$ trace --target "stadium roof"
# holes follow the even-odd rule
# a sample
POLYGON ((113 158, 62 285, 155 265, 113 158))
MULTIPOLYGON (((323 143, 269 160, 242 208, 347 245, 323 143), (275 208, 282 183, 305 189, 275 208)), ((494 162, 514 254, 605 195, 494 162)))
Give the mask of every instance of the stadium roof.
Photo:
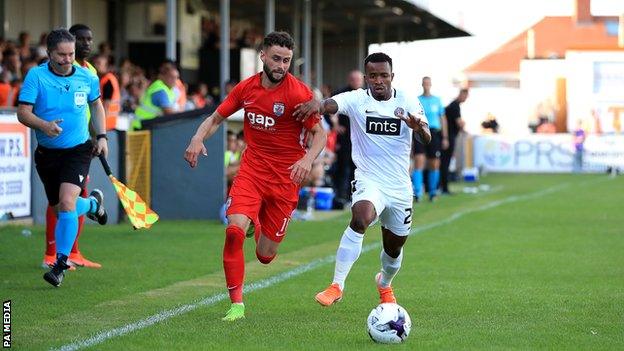
MULTIPOLYGON (((365 44, 380 42, 410 41, 428 39, 468 36, 471 34, 450 24, 424 9, 408 1, 400 0, 336 0, 321 2, 323 7, 322 16, 323 20, 324 42, 329 45, 338 44, 357 35, 359 29, 360 21, 364 21, 365 35, 365 44)), ((266 0, 230 0, 230 14, 232 18, 247 20, 260 28, 264 28, 266 0)), ((275 29, 288 29, 292 27, 295 10, 295 0, 281 0, 276 2, 275 21, 275 29)), ((207 10, 219 12, 219 2, 203 0, 202 4, 207 10)), ((314 26, 315 10, 312 10, 312 25, 314 26)), ((312 1, 313 7, 320 2, 312 1)))

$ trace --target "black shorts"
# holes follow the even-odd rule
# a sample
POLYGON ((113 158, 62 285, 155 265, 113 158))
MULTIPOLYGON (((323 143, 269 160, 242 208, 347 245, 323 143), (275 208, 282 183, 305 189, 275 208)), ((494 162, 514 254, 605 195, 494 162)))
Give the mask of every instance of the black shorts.
POLYGON ((44 147, 40 145, 36 149, 34 157, 35 165, 40 178, 44 186, 49 205, 53 206, 59 203, 59 192, 61 183, 71 183, 83 188, 88 174, 92 157, 93 145, 90 139, 87 142, 68 149, 53 149, 44 147))
POLYGON ((412 154, 421 154, 426 153, 426 158, 430 159, 439 158, 441 157, 442 145, 442 132, 437 129, 431 129, 431 141, 426 145, 424 145, 414 137, 413 142, 412 154))

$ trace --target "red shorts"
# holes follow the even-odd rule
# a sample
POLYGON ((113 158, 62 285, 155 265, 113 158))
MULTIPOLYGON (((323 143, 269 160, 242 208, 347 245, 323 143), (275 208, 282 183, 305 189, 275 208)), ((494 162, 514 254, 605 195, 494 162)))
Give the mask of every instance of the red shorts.
POLYGON ((281 242, 285 235, 291 216, 297 205, 298 199, 299 186, 293 183, 270 183, 244 173, 239 173, 235 178, 229 194, 227 211, 226 215, 237 214, 243 214, 250 218, 267 238, 275 242, 281 242))

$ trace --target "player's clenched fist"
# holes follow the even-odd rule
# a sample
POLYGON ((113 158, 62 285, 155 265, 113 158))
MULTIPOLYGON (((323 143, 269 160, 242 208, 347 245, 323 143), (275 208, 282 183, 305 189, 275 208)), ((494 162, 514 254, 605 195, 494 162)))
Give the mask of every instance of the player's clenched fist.
POLYGON ((52 137, 57 137, 61 133, 63 129, 58 125, 62 122, 63 122, 63 119, 57 119, 55 120, 46 122, 45 126, 42 130, 47 136, 52 137))
POLYGON ((207 155, 207 151, 204 145, 202 140, 193 137, 190 143, 185 152, 184 158, 189 164, 192 168, 196 167, 198 161, 198 157, 200 153, 205 156, 207 155))

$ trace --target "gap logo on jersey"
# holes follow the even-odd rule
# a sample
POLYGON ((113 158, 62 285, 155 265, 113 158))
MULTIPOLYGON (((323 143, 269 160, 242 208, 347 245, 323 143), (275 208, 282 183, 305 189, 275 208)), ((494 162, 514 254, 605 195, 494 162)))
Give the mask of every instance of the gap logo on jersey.
POLYGON ((392 135, 396 136, 400 135, 401 120, 396 118, 384 118, 368 116, 366 118, 366 133, 370 134, 383 135, 392 135))
POLYGON ((275 125, 275 118, 269 116, 265 116, 261 114, 257 114, 253 112, 247 112, 247 118, 250 123, 252 128, 259 129, 272 129, 275 125))

